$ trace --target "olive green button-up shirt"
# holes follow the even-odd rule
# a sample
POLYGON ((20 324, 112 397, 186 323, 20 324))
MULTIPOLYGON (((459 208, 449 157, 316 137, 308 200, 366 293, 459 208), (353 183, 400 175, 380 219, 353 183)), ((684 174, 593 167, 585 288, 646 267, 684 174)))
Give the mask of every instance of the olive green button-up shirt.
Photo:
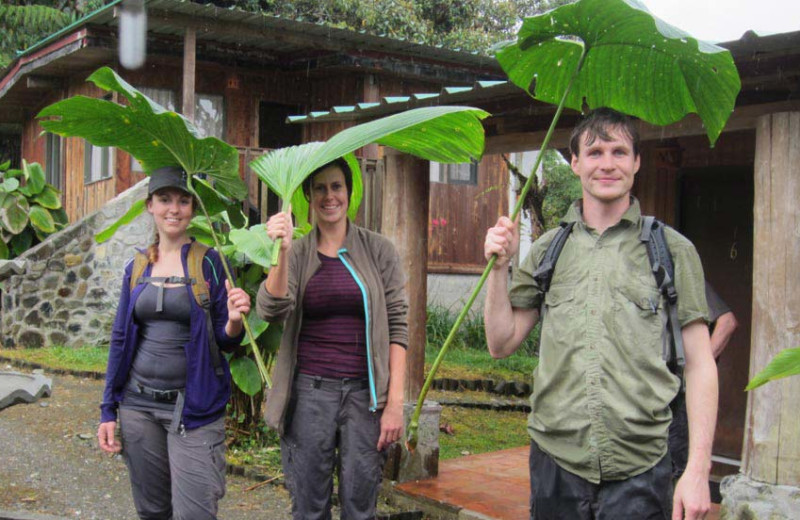
MULTIPOLYGON (((583 224, 580 200, 571 207, 564 220, 576 223, 559 257, 549 291, 543 295, 532 277, 556 231, 550 231, 537 240, 513 277, 510 298, 513 308, 542 309, 540 361, 535 372, 528 431, 533 440, 563 468, 591 482, 626 479, 650 469, 666 455, 668 430, 671 419, 669 406, 679 389, 679 380, 668 368, 662 355, 666 330, 666 307, 650 269, 646 248, 639 238, 642 222, 639 203, 634 199, 618 224, 600 234, 583 224)), ((694 246, 684 237, 669 227, 665 236, 675 264, 675 283, 678 295, 677 312, 681 327, 699 319, 708 320, 702 266, 694 246)))

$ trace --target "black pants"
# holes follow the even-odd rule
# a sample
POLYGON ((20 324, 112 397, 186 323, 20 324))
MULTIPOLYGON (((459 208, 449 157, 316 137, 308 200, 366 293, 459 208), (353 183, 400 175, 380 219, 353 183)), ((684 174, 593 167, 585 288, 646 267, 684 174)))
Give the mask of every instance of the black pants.
POLYGON ((672 512, 672 496, 671 461, 668 453, 656 466, 641 474, 622 481, 603 481, 599 484, 594 484, 559 467, 553 459, 532 442, 529 462, 531 485, 530 520, 626 520, 669 520, 672 512))

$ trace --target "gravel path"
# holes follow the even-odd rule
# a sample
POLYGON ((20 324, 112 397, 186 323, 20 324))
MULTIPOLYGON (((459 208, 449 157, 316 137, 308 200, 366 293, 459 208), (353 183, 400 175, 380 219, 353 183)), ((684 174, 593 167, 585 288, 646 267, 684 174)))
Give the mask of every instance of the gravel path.
MULTIPOLYGON (((51 397, 32 404, 18 404, 0 411, 0 510, 45 514, 70 518, 113 520, 136 520, 127 472, 122 457, 108 457, 96 447, 96 431, 99 414, 98 406, 104 382, 70 376, 54 376, 51 397)), ((265 519, 289 519, 290 497, 282 486, 266 485, 249 492, 243 490, 255 483, 240 477, 228 475, 227 494, 220 504, 220 518, 236 520, 265 519)))

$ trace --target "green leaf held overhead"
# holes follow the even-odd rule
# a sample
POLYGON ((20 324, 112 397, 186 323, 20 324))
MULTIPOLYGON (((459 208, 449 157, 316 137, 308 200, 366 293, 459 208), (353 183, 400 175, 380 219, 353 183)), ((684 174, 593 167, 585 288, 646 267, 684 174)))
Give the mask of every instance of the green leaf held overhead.
POLYGON ((574 85, 567 96, 565 106, 580 111, 586 105, 591 109, 606 106, 656 125, 667 125, 678 121, 691 112, 702 118, 710 143, 715 143, 732 111, 742 83, 729 50, 699 40, 651 15, 644 5, 634 0, 580 0, 540 15, 525 19, 516 42, 506 46, 497 53, 497 59, 513 83, 527 91, 537 100, 558 104, 584 52, 585 58, 574 85), (581 41, 565 40, 564 36, 576 37, 581 41))
POLYGON ((67 137, 83 137, 96 146, 115 146, 129 153, 139 161, 147 172, 165 166, 180 165, 191 175, 203 173, 214 181, 214 187, 227 196, 238 199, 246 198, 247 190, 238 173, 238 153, 235 148, 216 138, 200 138, 195 126, 179 114, 166 110, 130 85, 108 67, 103 67, 91 75, 88 79, 104 90, 116 92, 127 100, 128 105, 124 106, 100 99, 77 96, 60 101, 43 109, 37 116, 45 130, 67 137))
POLYGON ((745 389, 747 391, 752 390, 767 383, 767 382, 794 375, 800 375, 800 347, 785 349, 775 356, 769 364, 750 381, 745 389))

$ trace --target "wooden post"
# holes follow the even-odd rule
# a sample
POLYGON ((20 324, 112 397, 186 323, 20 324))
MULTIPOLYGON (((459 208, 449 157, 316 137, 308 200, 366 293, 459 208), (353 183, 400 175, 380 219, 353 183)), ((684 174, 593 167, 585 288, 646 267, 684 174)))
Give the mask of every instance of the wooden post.
POLYGON ((195 105, 195 84, 196 52, 196 31, 194 27, 187 27, 185 31, 184 42, 183 76, 182 87, 182 114, 191 121, 194 121, 195 105))
MULTIPOLYGON (((754 227, 753 304, 750 370, 750 379, 778 353, 787 348, 800 346, 800 204, 800 178, 796 170, 800 160, 800 112, 768 114, 759 118, 756 129, 754 227)), ((800 422, 797 417, 797 397, 800 393, 800 377, 796 376, 768 383, 748 394, 747 415, 743 453, 743 473, 754 480, 779 485, 800 486, 800 422)))
POLYGON ((381 222, 382 233, 394 243, 399 252, 407 279, 406 288, 409 301, 409 343, 405 387, 405 400, 414 402, 418 398, 424 379, 424 365, 426 334, 427 268, 427 243, 429 187, 429 169, 428 162, 386 148, 385 159, 385 175, 382 198, 383 202, 381 222))

